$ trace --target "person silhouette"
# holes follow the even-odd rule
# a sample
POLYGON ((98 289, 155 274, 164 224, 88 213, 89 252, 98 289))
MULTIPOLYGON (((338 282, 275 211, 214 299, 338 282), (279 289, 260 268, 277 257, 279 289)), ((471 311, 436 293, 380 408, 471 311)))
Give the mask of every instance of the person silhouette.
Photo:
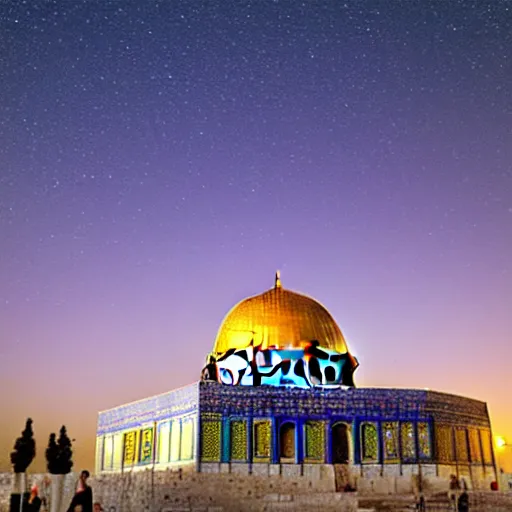
POLYGON ((93 498, 92 491, 91 487, 86 483, 90 475, 89 471, 83 470, 80 475, 80 476, 77 488, 67 512, 75 512, 76 509, 81 510, 81 512, 93 512, 93 498))

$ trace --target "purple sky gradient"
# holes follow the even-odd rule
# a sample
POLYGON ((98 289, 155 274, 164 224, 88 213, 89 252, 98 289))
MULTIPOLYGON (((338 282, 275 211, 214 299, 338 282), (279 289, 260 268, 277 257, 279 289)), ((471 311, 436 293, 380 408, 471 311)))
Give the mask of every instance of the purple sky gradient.
POLYGON ((5 0, 0 6, 0 309, 0 469, 8 469, 8 454, 28 415, 33 418, 40 452, 33 469, 43 469, 47 435, 65 423, 75 443, 77 469, 92 466, 97 411, 196 381, 223 317, 237 301, 271 287, 276 268, 282 271, 283 286, 315 297, 331 311, 361 364, 356 374, 357 385, 429 388, 468 395, 489 402, 495 432, 512 439, 510 400, 512 348, 512 58, 512 8, 509 2, 326 2, 270 1, 26 2, 5 0))

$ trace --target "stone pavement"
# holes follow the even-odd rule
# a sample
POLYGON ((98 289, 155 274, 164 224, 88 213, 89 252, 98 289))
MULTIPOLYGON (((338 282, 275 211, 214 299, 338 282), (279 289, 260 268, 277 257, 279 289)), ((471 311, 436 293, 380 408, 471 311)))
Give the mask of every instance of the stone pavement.
MULTIPOLYGON (((365 510, 378 512, 391 511, 402 512, 416 510, 416 499, 413 495, 403 496, 398 496, 387 496, 359 497, 358 502, 359 512, 365 510)), ((512 512, 512 493, 508 493, 485 491, 469 491, 470 501, 469 512, 512 512)), ((425 508, 426 512, 433 511, 448 511, 453 510, 452 506, 449 501, 447 493, 438 493, 425 497, 425 508)))

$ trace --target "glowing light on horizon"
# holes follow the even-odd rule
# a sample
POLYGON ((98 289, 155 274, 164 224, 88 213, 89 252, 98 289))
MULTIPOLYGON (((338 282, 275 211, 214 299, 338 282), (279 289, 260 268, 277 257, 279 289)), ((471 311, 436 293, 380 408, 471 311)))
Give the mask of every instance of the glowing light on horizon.
POLYGON ((512 446, 507 443, 505 438, 501 436, 495 436, 495 444, 498 449, 501 449, 507 446, 512 446))

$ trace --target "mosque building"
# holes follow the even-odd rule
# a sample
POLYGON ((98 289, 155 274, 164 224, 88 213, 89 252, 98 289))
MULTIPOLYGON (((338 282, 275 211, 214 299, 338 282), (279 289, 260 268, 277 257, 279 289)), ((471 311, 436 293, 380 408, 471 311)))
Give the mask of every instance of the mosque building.
POLYGON ((464 480, 469 488, 488 488, 497 475, 487 403, 468 398, 429 390, 378 388, 356 388, 353 376, 359 362, 350 352, 341 330, 326 308, 313 299, 282 287, 277 273, 274 287, 264 293, 243 300, 231 309, 220 326, 212 353, 208 357, 200 381, 188 386, 98 413, 96 473, 115 473, 150 468, 157 470, 179 468, 208 473, 229 472, 248 475, 320 478, 331 478, 335 488, 388 485, 387 492, 407 492, 411 481, 420 477, 425 485, 438 479, 448 480, 452 473, 464 480))

